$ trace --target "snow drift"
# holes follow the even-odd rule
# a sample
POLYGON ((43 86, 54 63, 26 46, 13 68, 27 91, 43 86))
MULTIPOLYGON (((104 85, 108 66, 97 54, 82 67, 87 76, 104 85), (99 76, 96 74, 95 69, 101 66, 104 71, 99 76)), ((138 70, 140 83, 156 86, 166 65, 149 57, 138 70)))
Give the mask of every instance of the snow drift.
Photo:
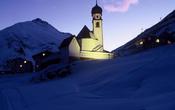
POLYGON ((63 79, 49 81, 35 84, 30 82, 31 75, 1 78, 0 81, 0 106, 1 110, 68 110, 132 110, 175 110, 175 79, 174 81, 175 73, 174 75, 175 67, 174 69, 175 61, 175 45, 170 45, 158 48, 157 48, 141 53, 132 56, 124 57, 106 61, 90 61, 76 62, 72 64, 72 75, 63 79))

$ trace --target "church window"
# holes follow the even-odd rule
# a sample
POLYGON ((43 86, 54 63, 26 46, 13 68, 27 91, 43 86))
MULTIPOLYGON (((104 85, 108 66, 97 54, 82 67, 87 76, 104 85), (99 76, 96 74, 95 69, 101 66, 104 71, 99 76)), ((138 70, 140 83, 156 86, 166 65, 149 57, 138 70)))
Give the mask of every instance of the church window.
POLYGON ((96 19, 99 19, 99 16, 97 14, 96 19))
POLYGON ((100 23, 98 22, 96 22, 96 26, 97 28, 100 27, 100 23))

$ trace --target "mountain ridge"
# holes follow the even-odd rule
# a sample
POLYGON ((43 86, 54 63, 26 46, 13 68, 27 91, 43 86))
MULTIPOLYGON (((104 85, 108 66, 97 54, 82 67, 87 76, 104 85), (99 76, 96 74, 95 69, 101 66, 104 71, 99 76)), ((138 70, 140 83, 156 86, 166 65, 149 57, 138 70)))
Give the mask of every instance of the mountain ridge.
MULTIPOLYGON (((162 34, 169 33, 173 35, 171 36, 175 36, 175 10, 174 10, 159 22, 151 27, 147 29, 143 32, 134 38, 130 41, 118 48, 113 51, 116 53, 121 55, 119 56, 123 56, 133 54, 136 49, 137 48, 132 48, 135 46, 136 42, 137 42, 142 39, 148 38, 149 37, 154 38, 156 36, 159 38, 163 38, 167 37, 162 34)), ((175 39, 175 37, 172 38, 175 39)))

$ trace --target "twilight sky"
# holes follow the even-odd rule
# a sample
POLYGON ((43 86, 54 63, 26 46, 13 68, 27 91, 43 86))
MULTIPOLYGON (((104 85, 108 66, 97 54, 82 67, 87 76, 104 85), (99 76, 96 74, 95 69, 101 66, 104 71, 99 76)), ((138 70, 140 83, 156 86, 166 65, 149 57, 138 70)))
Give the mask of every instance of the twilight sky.
MULTIPOLYGON (((112 50, 122 45, 135 37, 143 31, 143 29, 146 29, 160 21, 160 18, 164 17, 168 14, 175 9, 175 0, 99 0, 99 4, 103 9, 103 17, 104 25, 103 23, 104 31, 104 45, 107 50, 112 50)), ((91 21, 91 9, 95 4, 95 0, 0 0, 0 30, 1 30, 18 22, 28 21, 36 18, 40 18, 48 22, 60 31, 67 32, 77 35, 84 25, 87 25, 92 30, 91 21)))

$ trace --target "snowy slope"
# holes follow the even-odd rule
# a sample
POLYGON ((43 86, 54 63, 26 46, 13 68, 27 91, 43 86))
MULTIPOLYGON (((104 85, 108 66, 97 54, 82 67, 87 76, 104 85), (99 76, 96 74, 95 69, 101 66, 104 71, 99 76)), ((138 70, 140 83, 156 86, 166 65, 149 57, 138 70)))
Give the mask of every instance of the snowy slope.
POLYGON ((19 23, 0 31, 0 53, 1 51, 0 58, 0 65, 4 63, 7 60, 12 58, 21 57, 29 59, 31 59, 31 56, 35 54, 45 50, 58 51, 58 47, 62 41, 64 39, 71 35, 67 33, 60 32, 46 22, 38 18, 36 20, 19 23))
POLYGON ((145 38, 150 37, 150 35, 154 35, 152 37, 156 36, 163 37, 167 37, 163 35, 163 34, 167 32, 167 33, 171 33, 175 35, 175 10, 172 12, 163 19, 161 21, 150 28, 146 30, 135 38, 124 45, 120 47, 113 51, 117 52, 115 53, 120 53, 122 55, 128 55, 133 52, 132 48, 138 40, 145 38))
POLYGON ((72 75, 65 78, 56 80, 39 83, 36 84, 29 82, 31 75, 11 77, 6 77, 0 79, 0 106, 1 110, 175 110, 175 73, 175 67, 174 69, 175 61, 175 45, 166 46, 157 48, 141 53, 131 56, 124 57, 111 60, 103 61, 85 61, 75 62, 72 66, 72 75))

